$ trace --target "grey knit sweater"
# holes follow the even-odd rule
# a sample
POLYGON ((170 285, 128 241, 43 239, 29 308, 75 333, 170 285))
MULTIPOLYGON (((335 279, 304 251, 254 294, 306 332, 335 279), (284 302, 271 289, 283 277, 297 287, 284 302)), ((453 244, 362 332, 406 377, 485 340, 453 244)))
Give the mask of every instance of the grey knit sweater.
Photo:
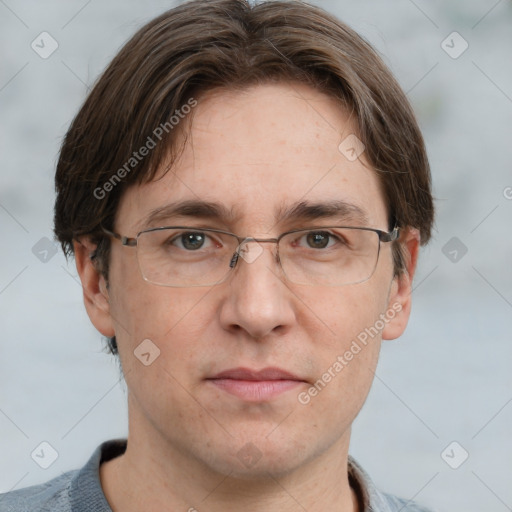
MULTIPOLYGON (((28 487, 0 495, 0 512, 112 512, 103 492, 100 481, 99 472, 100 464, 124 453, 126 446, 126 439, 117 439, 104 442, 96 449, 86 464, 80 469, 69 471, 43 484, 28 487)), ((378 491, 368 476, 352 457, 349 457, 349 477, 352 485, 358 492, 363 508, 363 512, 429 512, 428 510, 412 502, 378 491)))

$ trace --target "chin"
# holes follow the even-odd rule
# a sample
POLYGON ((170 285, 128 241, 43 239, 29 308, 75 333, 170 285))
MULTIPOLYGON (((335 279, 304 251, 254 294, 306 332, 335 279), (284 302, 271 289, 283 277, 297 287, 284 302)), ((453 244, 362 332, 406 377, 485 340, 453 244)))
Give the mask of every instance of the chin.
POLYGON ((228 446, 221 452, 209 450, 207 463, 212 470, 235 479, 251 481, 266 481, 270 478, 281 478, 292 472, 303 465, 308 458, 313 457, 312 446, 308 446, 311 453, 306 453, 306 447, 292 441, 292 437, 284 438, 277 437, 273 440, 269 440, 266 433, 235 439, 231 439, 228 446))

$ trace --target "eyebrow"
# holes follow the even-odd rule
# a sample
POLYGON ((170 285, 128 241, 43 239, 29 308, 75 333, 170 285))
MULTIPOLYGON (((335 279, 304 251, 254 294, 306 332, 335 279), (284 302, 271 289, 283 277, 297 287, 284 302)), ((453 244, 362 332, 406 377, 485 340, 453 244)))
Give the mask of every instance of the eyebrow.
POLYGON ((313 202, 301 201, 285 207, 283 206, 277 210, 276 216, 279 221, 302 220, 311 221, 321 219, 338 219, 342 221, 356 221, 366 225, 368 222, 368 217, 365 211, 360 207, 354 204, 341 200, 331 200, 324 202, 313 202))
MULTIPOLYGON (((354 204, 341 200, 330 200, 321 202, 300 201, 287 205, 283 205, 277 208, 275 215, 277 222, 304 221, 312 221, 322 219, 329 219, 343 221, 357 221, 363 226, 368 224, 368 216, 362 208, 354 204)), ((142 222, 142 229, 160 224, 174 217, 187 217, 201 219, 210 219, 228 222, 233 222, 237 217, 233 208, 228 208, 223 204, 216 202, 197 200, 183 200, 178 202, 174 202, 151 210, 142 222)))
POLYGON ((142 224, 145 228, 168 220, 173 217, 186 217, 204 219, 226 220, 230 221, 235 218, 234 212, 221 203, 197 200, 185 200, 172 203, 153 209, 145 218, 142 224))

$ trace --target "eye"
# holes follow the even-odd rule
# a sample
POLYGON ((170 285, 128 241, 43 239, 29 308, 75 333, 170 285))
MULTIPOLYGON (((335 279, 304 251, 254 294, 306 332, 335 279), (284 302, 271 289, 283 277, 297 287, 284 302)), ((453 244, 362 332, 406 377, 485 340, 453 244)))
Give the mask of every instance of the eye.
POLYGON ((306 235, 306 239, 309 246, 316 249, 322 249, 327 247, 329 243, 330 239, 330 234, 326 232, 311 232, 306 235))
POLYGON ((341 240, 337 236, 327 231, 309 231, 300 238, 299 241, 305 239, 307 244, 307 248, 318 249, 323 249, 332 247, 336 242, 341 240))
POLYGON ((167 242, 170 244, 176 245, 180 248, 184 249, 188 251, 194 251, 203 248, 209 237, 203 232, 184 232, 175 236, 167 242))

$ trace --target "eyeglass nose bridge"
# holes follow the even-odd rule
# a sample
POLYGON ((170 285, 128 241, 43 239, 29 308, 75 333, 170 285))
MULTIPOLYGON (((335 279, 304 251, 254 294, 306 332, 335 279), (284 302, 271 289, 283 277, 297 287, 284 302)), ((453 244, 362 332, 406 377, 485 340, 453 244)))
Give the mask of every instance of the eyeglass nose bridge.
POLYGON ((242 254, 247 246, 250 242, 263 243, 277 243, 277 261, 280 265, 279 248, 279 238, 269 238, 263 239, 250 237, 246 237, 239 243, 237 248, 232 257, 229 265, 230 269, 234 268, 236 265, 240 256, 249 263, 251 263, 256 260, 263 251, 263 250, 260 246, 260 250, 256 253, 244 255, 242 254))

